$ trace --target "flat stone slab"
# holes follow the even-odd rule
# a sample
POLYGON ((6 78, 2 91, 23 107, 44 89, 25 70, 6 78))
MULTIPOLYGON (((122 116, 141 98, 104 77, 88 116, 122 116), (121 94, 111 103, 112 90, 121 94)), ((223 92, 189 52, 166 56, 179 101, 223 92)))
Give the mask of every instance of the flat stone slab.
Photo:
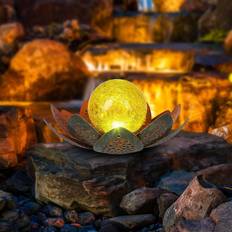
POLYGON ((104 155, 92 151, 84 150, 65 144, 60 143, 56 144, 41 144, 36 146, 27 152, 28 161, 28 168, 31 174, 35 179, 35 186, 36 198, 40 201, 48 202, 49 201, 66 208, 73 208, 87 210, 97 214, 109 216, 119 215, 123 211, 118 207, 123 196, 136 188, 144 186, 153 186, 159 180, 160 176, 172 170, 181 169, 196 171, 217 164, 232 162, 232 145, 228 144, 222 139, 212 135, 183 132, 175 138, 163 145, 152 149, 148 149, 138 153, 129 155, 104 155))

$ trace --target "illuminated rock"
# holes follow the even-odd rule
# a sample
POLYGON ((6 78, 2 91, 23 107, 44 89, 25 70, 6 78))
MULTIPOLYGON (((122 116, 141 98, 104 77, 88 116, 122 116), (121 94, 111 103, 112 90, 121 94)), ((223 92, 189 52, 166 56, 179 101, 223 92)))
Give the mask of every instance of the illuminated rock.
POLYGON ((0 168, 2 167, 7 168, 16 166, 18 162, 22 157, 26 149, 30 146, 36 142, 36 137, 35 130, 30 110, 17 109, 12 107, 11 108, 7 107, 0 107, 0 168))
POLYGON ((23 37, 25 33, 24 30, 23 25, 19 23, 7 23, 9 24, 4 24, 0 25, 0 50, 5 51, 7 51, 15 46, 16 41, 17 41, 23 37))
POLYGON ((89 100, 88 107, 88 111, 89 117, 93 125, 100 131, 107 132, 115 128, 123 127, 132 132, 135 132, 139 130, 145 122, 147 113, 147 104, 142 92, 134 85, 130 82, 124 80, 116 79, 105 82, 96 88, 91 95, 89 100))
POLYGON ((116 40, 121 42, 128 43, 146 43, 172 41, 176 41, 178 33, 178 42, 183 41, 195 41, 197 32, 197 19, 194 15, 188 14, 163 14, 155 13, 153 14, 139 14, 121 15, 114 18, 114 22, 113 35, 116 40))
POLYGON ((176 12, 180 11, 182 6, 185 2, 185 0, 164 0, 166 1, 162 0, 154 0, 155 7, 158 12, 166 13, 169 12, 176 12))
POLYGON ((62 44, 51 40, 35 40, 24 45, 20 51, 15 55, 11 61, 9 70, 2 77, 0 99, 9 100, 57 100, 61 99, 63 100, 81 96, 86 78, 87 69, 82 61, 79 57, 74 55, 62 44))

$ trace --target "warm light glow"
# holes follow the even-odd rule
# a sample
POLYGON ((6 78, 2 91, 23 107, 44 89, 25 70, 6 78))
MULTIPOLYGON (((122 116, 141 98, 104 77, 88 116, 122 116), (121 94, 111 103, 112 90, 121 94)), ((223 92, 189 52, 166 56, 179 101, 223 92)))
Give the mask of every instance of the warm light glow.
POLYGON ((100 52, 102 48, 99 48, 99 53, 95 54, 94 52, 88 51, 82 56, 83 60, 88 68, 89 71, 94 73, 109 72, 134 72, 157 73, 186 73, 191 71, 194 63, 194 57, 192 51, 180 51, 165 49, 156 50, 152 50, 148 53, 139 52, 131 50, 117 49, 110 49, 104 52, 100 52))
POLYGON ((141 128, 144 123, 146 119, 147 109, 147 104, 142 92, 132 83, 128 81, 118 79, 114 79, 103 83, 94 90, 90 98, 88 106, 88 111, 89 117, 92 123, 98 130, 103 132, 107 132, 114 128, 122 127, 127 129, 132 132, 135 132, 141 128))
POLYGON ((232 82, 232 72, 229 76, 229 81, 232 82))

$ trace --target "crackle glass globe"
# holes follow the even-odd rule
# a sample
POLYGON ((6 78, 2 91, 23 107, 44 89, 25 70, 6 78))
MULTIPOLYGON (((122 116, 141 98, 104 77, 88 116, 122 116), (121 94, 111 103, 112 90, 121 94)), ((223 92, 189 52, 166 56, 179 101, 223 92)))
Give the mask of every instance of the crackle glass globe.
POLYGON ((136 132, 141 128, 144 123, 146 119, 147 109, 147 104, 142 92, 132 83, 128 81, 119 79, 115 79, 104 82, 100 85, 93 91, 89 100, 88 107, 88 114, 91 122, 95 127, 98 130, 105 133, 115 128, 122 127, 127 129, 132 132, 136 132))

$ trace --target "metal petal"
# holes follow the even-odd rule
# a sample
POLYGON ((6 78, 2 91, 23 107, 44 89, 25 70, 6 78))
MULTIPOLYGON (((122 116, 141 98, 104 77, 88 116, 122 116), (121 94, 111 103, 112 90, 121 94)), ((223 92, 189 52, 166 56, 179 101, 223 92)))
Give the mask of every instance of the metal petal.
POLYGON ((95 144, 100 137, 101 136, 96 129, 83 118, 79 115, 78 114, 74 114, 68 121, 68 130, 73 137, 87 145, 92 146, 95 144))
POLYGON ((51 107, 51 111, 56 123, 57 123, 57 125, 65 134, 69 134, 68 127, 67 129, 67 125, 69 118, 73 115, 70 112, 66 111, 64 111, 64 110, 60 112, 54 105, 49 106, 51 107))
POLYGON ((142 143, 138 137, 137 137, 132 133, 126 129, 124 128, 115 128, 102 136, 97 142, 94 146, 94 151, 102 153, 111 154, 119 154, 117 155, 125 154, 134 153, 142 150, 144 147, 142 143))
POLYGON ((58 133, 58 131, 49 123, 45 120, 44 121, 45 123, 51 131, 55 134, 60 138, 64 140, 66 142, 70 144, 78 147, 87 149, 91 149, 91 147, 84 145, 75 140, 75 142, 73 139, 66 136, 60 133, 58 133))
POLYGON ((164 137, 152 144, 148 146, 145 147, 148 148, 149 148, 157 146, 162 144, 166 142, 177 135, 184 127, 187 124, 188 120, 188 118, 179 128, 175 130, 170 132, 167 136, 164 137))
POLYGON ((180 114, 181 110, 181 106, 179 103, 173 110, 171 113, 172 119, 173 119, 173 123, 175 123, 180 114))
POLYGON ((167 134, 171 129, 173 124, 173 120, 170 112, 169 111, 165 111, 152 120, 152 122, 143 129, 138 135, 138 136, 141 140, 143 142, 144 146, 147 146, 153 143, 167 134))

